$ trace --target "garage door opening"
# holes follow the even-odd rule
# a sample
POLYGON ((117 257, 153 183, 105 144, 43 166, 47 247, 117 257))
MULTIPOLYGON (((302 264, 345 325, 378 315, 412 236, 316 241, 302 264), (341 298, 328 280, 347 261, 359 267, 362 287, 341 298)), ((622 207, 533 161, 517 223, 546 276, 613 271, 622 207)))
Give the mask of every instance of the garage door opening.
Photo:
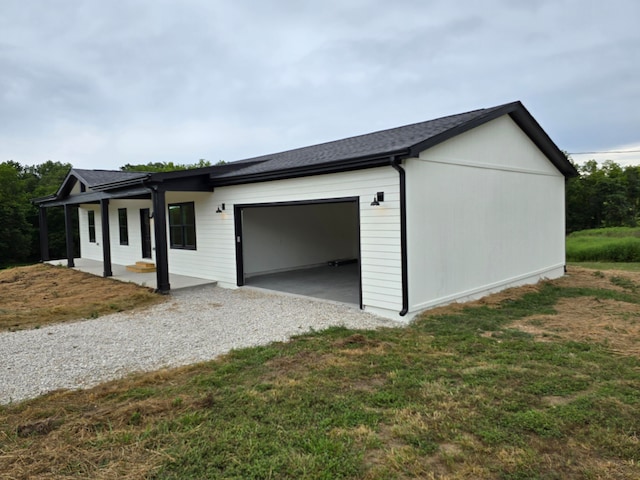
POLYGON ((361 305, 359 235, 359 206, 357 197, 343 199, 334 199, 309 203, 235 205, 236 250, 238 286, 247 285, 347 303, 361 305))

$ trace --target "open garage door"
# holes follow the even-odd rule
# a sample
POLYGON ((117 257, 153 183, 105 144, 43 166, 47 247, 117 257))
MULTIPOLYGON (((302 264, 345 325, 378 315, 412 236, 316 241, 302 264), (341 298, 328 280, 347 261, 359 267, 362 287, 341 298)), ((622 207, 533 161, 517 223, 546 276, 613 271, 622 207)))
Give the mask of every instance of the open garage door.
POLYGON ((237 278, 238 286, 247 285, 348 303, 363 305, 360 283, 360 256, 359 201, 358 197, 342 199, 334 199, 325 201, 235 205, 237 278))

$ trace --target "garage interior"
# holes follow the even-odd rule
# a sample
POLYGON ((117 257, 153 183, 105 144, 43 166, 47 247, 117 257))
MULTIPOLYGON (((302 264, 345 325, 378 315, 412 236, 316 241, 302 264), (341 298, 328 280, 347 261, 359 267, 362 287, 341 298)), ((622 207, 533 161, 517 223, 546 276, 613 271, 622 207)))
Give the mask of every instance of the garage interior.
POLYGON ((241 208, 242 270, 244 284, 251 286, 357 305, 361 305, 359 253, 359 210, 357 198, 347 200, 299 204, 246 206, 241 208))

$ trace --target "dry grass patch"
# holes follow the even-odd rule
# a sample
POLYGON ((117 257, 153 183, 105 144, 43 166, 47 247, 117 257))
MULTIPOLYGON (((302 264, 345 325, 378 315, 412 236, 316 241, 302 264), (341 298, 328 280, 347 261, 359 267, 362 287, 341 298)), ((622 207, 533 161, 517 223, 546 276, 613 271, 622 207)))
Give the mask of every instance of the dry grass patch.
MULTIPOLYGON (((513 322, 510 326, 531 334, 541 341, 550 341, 554 339, 560 339, 603 344, 615 353, 640 357, 640 305, 612 299, 602 299, 589 296, 574 298, 562 298, 555 305, 556 315, 532 315, 513 322)), ((556 281, 557 285, 574 288, 596 288, 617 291, 635 291, 640 284, 640 272, 610 271, 598 274, 591 270, 573 267, 569 271, 569 275, 556 281)))
POLYGON ((603 271, 574 266, 568 266, 567 270, 567 274, 563 277, 554 281, 558 285, 563 287, 607 289, 621 291, 626 289, 611 279, 619 278, 627 280, 640 287, 640 272, 620 270, 615 269, 603 271))
POLYGON ((150 305, 164 301, 166 298, 153 293, 152 289, 129 283, 125 283, 62 267, 56 267, 46 264, 39 264, 29 266, 0 270, 0 331, 34 328, 50 324, 86 318, 94 318, 101 315, 150 305))

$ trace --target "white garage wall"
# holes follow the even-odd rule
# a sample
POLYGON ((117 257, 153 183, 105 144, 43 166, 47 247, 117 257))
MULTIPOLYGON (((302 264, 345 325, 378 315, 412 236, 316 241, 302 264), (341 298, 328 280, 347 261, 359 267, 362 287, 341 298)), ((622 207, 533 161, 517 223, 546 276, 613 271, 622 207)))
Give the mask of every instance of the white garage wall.
POLYGON ((251 208, 243 210, 243 252, 245 276, 282 271, 319 265, 333 259, 358 258, 358 229, 357 206, 355 202, 339 203, 251 208))
POLYGON ((407 214, 410 311, 415 311, 454 300, 475 297, 510 286, 537 281, 541 277, 555 278, 562 275, 565 258, 564 249, 564 178, 509 117, 505 116, 452 139, 422 153, 418 159, 410 159, 406 161, 408 210, 407 214))
POLYGON ((251 184, 216 188, 214 192, 200 194, 167 192, 167 203, 195 200, 197 251, 169 249, 169 269, 171 273, 194 276, 216 280, 221 286, 235 287, 237 282, 235 252, 234 205, 280 202, 310 201, 360 196, 361 246, 361 261, 363 300, 365 309, 396 317, 402 306, 400 243, 399 185, 398 174, 392 167, 382 167, 373 169, 251 184), (377 191, 385 191, 385 201, 378 207, 369 206, 377 191), (227 209, 218 215, 215 211, 223 202, 227 209))

